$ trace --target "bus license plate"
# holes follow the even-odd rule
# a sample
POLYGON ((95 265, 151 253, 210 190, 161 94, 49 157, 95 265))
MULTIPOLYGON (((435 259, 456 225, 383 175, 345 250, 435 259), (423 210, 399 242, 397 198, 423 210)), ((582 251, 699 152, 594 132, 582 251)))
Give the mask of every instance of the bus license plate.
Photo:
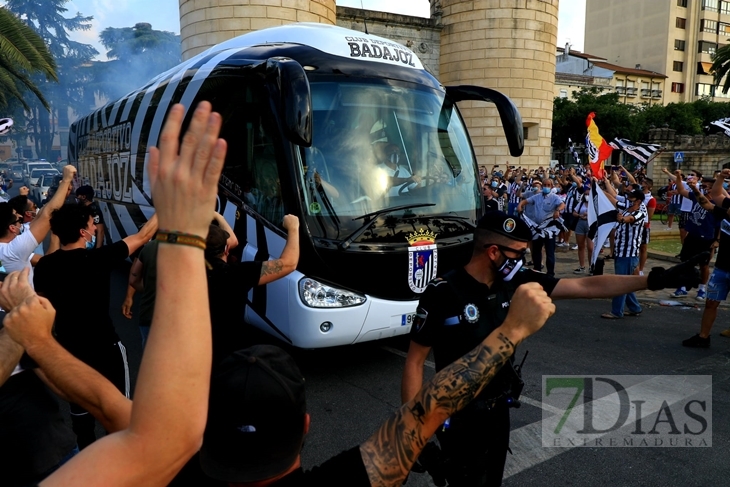
POLYGON ((416 313, 410 313, 406 314, 401 315, 401 326, 410 326, 412 325, 416 315, 416 313))

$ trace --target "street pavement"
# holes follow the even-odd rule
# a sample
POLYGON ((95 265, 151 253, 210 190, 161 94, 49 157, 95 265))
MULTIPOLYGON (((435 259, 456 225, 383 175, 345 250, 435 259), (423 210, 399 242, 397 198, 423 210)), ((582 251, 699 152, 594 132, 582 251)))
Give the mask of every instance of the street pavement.
MULTIPOLYGON (((730 312, 725 308, 719 311, 710 349, 686 349, 680 342, 698 331, 701 309, 682 309, 660 306, 649 301, 644 302, 645 311, 640 317, 609 321, 600 319, 600 313, 610 310, 609 300, 559 301, 557 312, 542 330, 519 347, 517 356, 520 360, 525 350, 530 350, 524 369, 525 388, 522 407, 512 411, 512 449, 515 455, 508 457, 505 487, 521 486, 598 485, 703 487, 727 485, 730 471, 726 456, 730 442, 730 415, 727 408, 730 396, 730 340, 717 335, 730 321, 730 312), (541 398, 542 375, 638 375, 693 374, 712 375, 712 448, 598 448, 582 447, 556 453, 553 449, 536 447, 524 438, 531 432, 539 432, 542 419, 541 398)), ((303 451, 303 465, 308 468, 366 440, 400 403, 400 382, 408 341, 405 336, 394 339, 336 348, 315 350, 291 350, 307 380, 308 410, 313 420, 303 451)), ((141 354, 141 347, 135 320, 126 320, 119 312, 124 295, 126 276, 123 269, 112 277, 112 312, 117 330, 127 346, 135 380, 141 354)), ((411 474, 406 486, 433 486, 426 474, 411 474)), ((572 256, 568 252, 559 256, 559 265, 572 271, 572 256)), ((425 378, 431 377, 434 369, 427 367, 425 378)), ((277 343, 274 339, 262 334, 262 340, 277 343)), ((558 277, 573 277, 565 273, 559 270, 558 277)))
MULTIPOLYGON (((599 486, 605 485, 701 487, 726 486, 730 477, 730 463, 726 459, 730 438, 730 380, 730 340, 716 334, 730 324, 730 311, 725 307, 720 309, 709 349, 686 349, 680 342, 698 331, 702 304, 687 298, 687 304, 699 307, 684 309, 660 306, 657 302, 668 298, 669 290, 655 292, 645 291, 638 293, 645 310, 640 317, 609 321, 600 319, 600 314, 610 310, 610 300, 557 302, 558 311, 542 330, 519 347, 517 356, 520 360, 525 350, 529 350, 523 376, 526 384, 521 408, 512 411, 512 456, 508 456, 504 486, 559 486, 566 485, 599 486), (712 375, 712 448, 606 448, 582 447, 559 451, 534 445, 534 431, 539 433, 543 414, 541 387, 543 375, 636 375, 693 374, 712 375)), ((291 350, 307 380, 308 408, 312 421, 302 454, 304 468, 309 468, 366 440, 400 404, 400 382, 408 340, 406 336, 351 346, 316 350, 291 350)), ((118 332, 128 350, 133 385, 136 379, 142 352, 136 317, 129 321, 119 313, 126 289, 127 265, 112 275, 111 314, 118 332)), ((567 250, 557 253, 557 277, 574 277, 572 272, 577 266, 577 252, 567 250)), ((426 474, 411 474, 406 486, 418 487, 434 485, 426 474)), ((651 258, 646 268, 673 263, 651 258)), ((252 330, 264 341, 281 345, 272 338, 252 330)), ((426 368, 425 379, 433 375, 432 365, 426 368)), ((605 272, 613 272, 610 260, 605 272)))

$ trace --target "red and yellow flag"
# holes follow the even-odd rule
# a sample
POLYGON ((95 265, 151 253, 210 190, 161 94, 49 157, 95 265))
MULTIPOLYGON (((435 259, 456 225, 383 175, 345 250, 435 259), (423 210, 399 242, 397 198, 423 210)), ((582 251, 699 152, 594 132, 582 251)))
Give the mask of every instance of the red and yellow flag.
POLYGON ((597 126, 594 121, 595 112, 590 112, 586 120, 587 131, 586 140, 586 149, 591 167, 592 174, 599 179, 603 178, 603 171, 604 161, 610 157, 613 149, 600 134, 597 126))

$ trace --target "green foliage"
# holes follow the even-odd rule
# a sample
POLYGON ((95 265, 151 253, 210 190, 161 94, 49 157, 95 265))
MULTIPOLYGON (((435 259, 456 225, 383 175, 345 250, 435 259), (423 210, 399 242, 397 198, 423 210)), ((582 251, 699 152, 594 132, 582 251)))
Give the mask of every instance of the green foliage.
POLYGON ((107 28, 100 34, 100 40, 106 49, 109 61, 94 63, 89 72, 90 82, 86 87, 89 91, 113 100, 118 98, 142 86, 157 75, 181 63, 181 48, 179 36, 171 32, 155 30, 147 23, 138 23, 134 27, 116 28, 107 28))
POLYGON ((49 109, 48 103, 39 89, 29 76, 34 73, 42 75, 48 80, 57 81, 56 64, 52 56, 41 37, 8 10, 0 6, 0 107, 8 108, 11 98, 17 99, 27 111, 31 109, 24 100, 21 91, 23 86, 35 95, 45 108, 49 109))
POLYGON ((559 98, 554 99, 552 143, 555 148, 565 147, 569 137, 576 143, 584 142, 586 132, 585 118, 592 111, 596 113, 595 121, 602 136, 608 141, 616 137, 626 138, 635 142, 646 141, 649 129, 666 126, 677 131, 677 134, 694 135, 703 133, 703 129, 711 122, 726 117, 730 117, 730 103, 712 101, 708 99, 703 99, 690 103, 671 103, 667 105, 633 105, 620 103, 619 95, 615 93, 601 94, 599 89, 595 88, 585 89, 573 94, 573 99, 559 98))

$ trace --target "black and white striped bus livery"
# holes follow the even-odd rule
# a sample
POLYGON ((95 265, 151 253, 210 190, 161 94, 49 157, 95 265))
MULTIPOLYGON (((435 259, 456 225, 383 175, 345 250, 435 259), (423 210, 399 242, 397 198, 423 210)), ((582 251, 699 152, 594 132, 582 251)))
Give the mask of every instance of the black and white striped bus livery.
POLYGON ((524 148, 520 113, 507 97, 490 89, 473 86, 442 87, 410 49, 386 39, 337 27, 317 24, 295 24, 258 31, 222 43, 154 78, 145 86, 73 123, 69 136, 69 160, 76 165, 82 182, 94 187, 113 241, 134 232, 154 213, 145 169, 150 146, 156 146, 164 119, 172 104, 179 102, 187 106, 185 128, 198 101, 208 100, 223 117, 222 135, 230 147, 219 186, 219 209, 234 229, 240 243, 231 259, 263 260, 280 256, 286 235, 280 225, 285 213, 297 215, 302 223, 299 268, 284 279, 253 289, 244 299, 247 303, 244 320, 288 343, 305 348, 327 347, 373 340, 408 333, 419 296, 431 279, 469 260, 474 225, 483 212, 476 159, 467 131, 454 103, 464 100, 489 101, 498 109, 511 154, 518 157, 524 148))

